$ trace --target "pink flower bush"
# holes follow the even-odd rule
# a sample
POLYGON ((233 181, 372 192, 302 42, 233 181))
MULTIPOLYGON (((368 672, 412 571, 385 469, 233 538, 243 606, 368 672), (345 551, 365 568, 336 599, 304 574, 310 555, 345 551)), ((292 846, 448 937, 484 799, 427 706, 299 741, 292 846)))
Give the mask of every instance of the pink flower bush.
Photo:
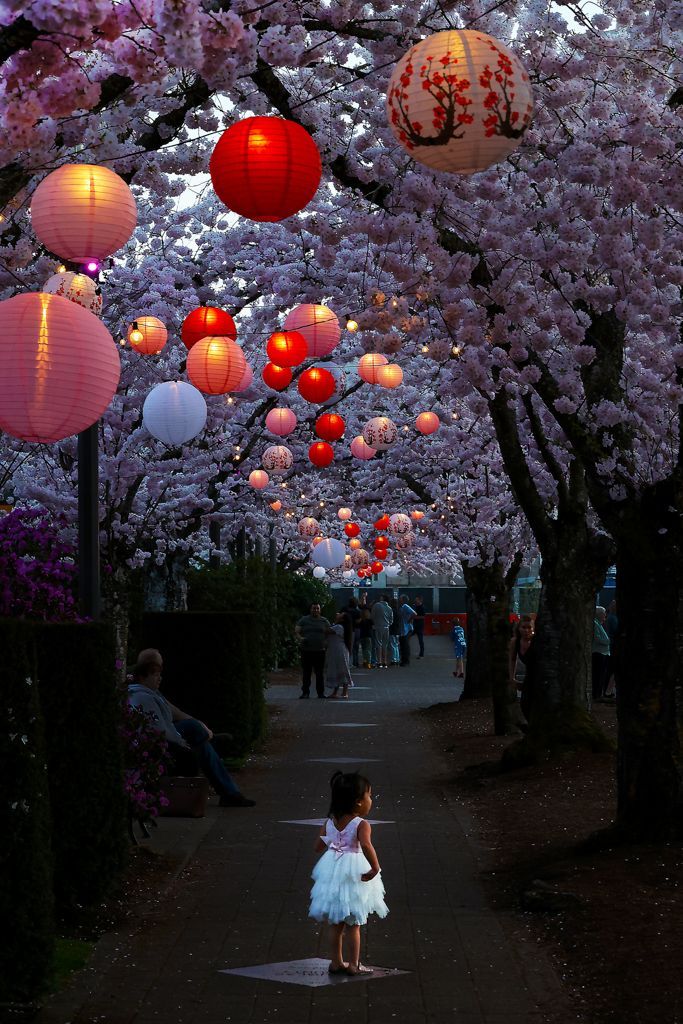
POLYGON ((52 621, 75 620, 77 616, 75 551, 71 544, 61 539, 59 526, 42 509, 16 509, 0 519, 0 615, 52 621))
POLYGON ((165 738, 153 724, 150 715, 126 703, 123 705, 120 735, 122 741, 124 762, 123 785, 133 818, 143 821, 149 821, 157 816, 161 808, 168 806, 169 801, 161 791, 161 783, 169 765, 168 744, 165 738))

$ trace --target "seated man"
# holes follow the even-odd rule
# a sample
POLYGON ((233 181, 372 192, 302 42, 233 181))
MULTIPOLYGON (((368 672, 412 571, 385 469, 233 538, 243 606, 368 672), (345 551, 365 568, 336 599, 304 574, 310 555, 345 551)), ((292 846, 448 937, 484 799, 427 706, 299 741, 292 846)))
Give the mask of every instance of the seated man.
POLYGON ((219 806, 254 806, 255 801, 246 798, 238 789, 210 741, 213 737, 211 730, 203 723, 181 711, 164 698, 159 691, 162 678, 163 661, 160 652, 154 649, 141 651, 133 671, 134 681, 128 688, 128 703, 146 712, 150 712, 159 728, 169 742, 169 750, 176 763, 181 763, 191 752, 195 755, 200 768, 220 797, 219 806))

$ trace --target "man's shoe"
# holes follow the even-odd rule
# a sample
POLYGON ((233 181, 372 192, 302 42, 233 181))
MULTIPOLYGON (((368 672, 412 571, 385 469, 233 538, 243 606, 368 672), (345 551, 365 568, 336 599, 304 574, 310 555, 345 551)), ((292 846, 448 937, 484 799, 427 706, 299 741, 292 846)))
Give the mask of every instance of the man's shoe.
POLYGON ((319 694, 317 695, 318 699, 327 699, 326 695, 324 694, 319 694))
POLYGON ((226 807, 230 806, 241 807, 250 807, 255 806, 256 801, 246 798, 242 793, 236 794, 224 795, 220 797, 219 804, 220 807, 226 807))
POLYGON ((310 698, 310 694, 308 693, 301 693, 299 699, 308 699, 310 698))

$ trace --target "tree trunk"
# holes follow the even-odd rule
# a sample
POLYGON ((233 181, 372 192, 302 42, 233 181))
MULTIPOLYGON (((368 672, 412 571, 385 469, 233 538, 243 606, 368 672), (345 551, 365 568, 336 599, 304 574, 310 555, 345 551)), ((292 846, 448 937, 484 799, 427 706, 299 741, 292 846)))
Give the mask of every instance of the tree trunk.
POLYGON ((130 616, 129 589, 129 577, 127 572, 120 567, 113 570, 112 575, 103 577, 103 592, 104 618, 113 626, 115 635, 116 677, 118 686, 123 687, 125 683, 128 654, 128 639, 130 616))
POLYGON ((489 581, 490 570, 484 567, 471 567, 464 564, 462 569, 467 587, 466 601, 467 619, 467 670, 461 700, 490 697, 492 691, 491 680, 491 650, 489 634, 489 605, 491 598, 491 589, 489 581))
POLYGON ((144 606, 146 611, 187 611, 187 576, 188 560, 186 556, 168 555, 163 565, 152 564, 145 576, 144 595, 144 606))

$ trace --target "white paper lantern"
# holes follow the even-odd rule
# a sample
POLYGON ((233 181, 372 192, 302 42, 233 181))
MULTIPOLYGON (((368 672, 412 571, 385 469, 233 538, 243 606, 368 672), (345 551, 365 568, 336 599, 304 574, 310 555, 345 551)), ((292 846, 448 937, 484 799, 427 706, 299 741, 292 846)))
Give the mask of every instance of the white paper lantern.
POLYGON ((297 424, 297 418, 295 414, 291 409, 285 408, 274 408, 269 411, 266 417, 265 424, 267 429, 273 434, 280 437, 286 436, 294 430, 297 424))
POLYGON ((516 55, 498 40, 477 30, 448 30, 433 34, 417 43, 397 64, 390 79, 387 95, 387 113, 391 130, 399 142, 415 160, 433 169, 463 174, 473 174, 501 161, 517 147, 530 123, 533 101, 529 77, 516 55))
POLYGON ((313 560, 317 565, 321 565, 326 569, 333 569, 343 565, 346 553, 344 545, 339 541, 333 538, 328 538, 321 541, 314 549, 312 555, 313 560))
POLYGON ((348 581, 354 578, 356 574, 354 570, 345 570, 342 574, 343 578, 348 581))
POLYGON ((331 353, 338 343, 341 335, 341 330, 338 319, 332 310, 325 306, 317 304, 302 304, 290 311, 285 320, 284 324, 285 330, 295 330, 303 335, 307 343, 310 356, 317 358, 331 353))
POLYGON ((143 406, 143 422, 148 431, 159 440, 170 446, 180 445, 196 437, 204 427, 207 415, 206 401, 200 392, 192 385, 181 381, 176 382, 170 381, 157 384, 148 395, 143 406))
POLYGON ((345 507, 339 509, 337 514, 339 519, 343 521, 347 521, 351 519, 352 515, 352 509, 345 507))
POLYGON ((285 446, 279 445, 268 447, 263 454, 262 463, 264 468, 275 475, 281 475, 288 471, 293 466, 293 456, 291 450, 285 446))
POLYGON ((258 470, 258 469, 251 472, 248 479, 249 484, 253 489, 261 490, 267 487, 270 478, 264 470, 258 470))
POLYGON ((392 564, 385 565, 385 572, 388 577, 395 577, 401 573, 401 566, 395 563, 390 563, 392 564))
POLYGON ((298 529, 299 535, 303 538, 313 538, 320 532, 320 525, 318 521, 312 517, 305 517, 298 523, 298 529))
POLYGON ((317 579, 323 579, 326 575, 326 571, 324 567, 316 565, 313 570, 313 576, 317 579))
POLYGON ((97 316, 101 316, 102 308, 102 296, 100 288, 92 278, 87 275, 70 272, 62 272, 51 276, 45 283, 42 289, 43 292, 61 296, 83 307, 97 316))
POLYGON ((396 426, 392 420, 387 417, 382 416, 371 419, 365 426, 363 430, 363 438, 366 444, 378 451, 386 450, 394 444, 398 437, 398 431, 396 426))
POLYGON ((390 523, 389 530, 396 536, 403 535, 412 532, 412 523, 410 517, 403 513, 396 513, 390 516, 390 523))

